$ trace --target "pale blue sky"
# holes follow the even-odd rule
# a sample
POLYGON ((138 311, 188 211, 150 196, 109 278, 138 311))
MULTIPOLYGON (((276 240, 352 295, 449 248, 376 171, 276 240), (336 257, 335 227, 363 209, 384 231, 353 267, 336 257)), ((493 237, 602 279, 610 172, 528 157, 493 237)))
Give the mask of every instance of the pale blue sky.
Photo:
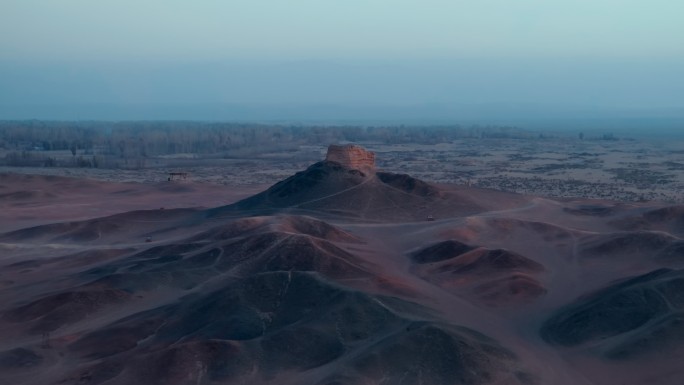
MULTIPOLYGON (((467 1, 449 0, 337 0, 223 0, 0 0, 0 117, 49 117, 44 106, 62 106, 75 113, 89 104, 138 106, 142 118, 145 105, 202 106, 242 105, 297 106, 317 105, 354 107, 439 106, 447 109, 454 105, 546 105, 587 109, 684 109, 684 0, 473 0, 467 1)), ((161 106, 149 118, 164 117, 161 106)), ((187 118, 201 119, 197 111, 187 118)))

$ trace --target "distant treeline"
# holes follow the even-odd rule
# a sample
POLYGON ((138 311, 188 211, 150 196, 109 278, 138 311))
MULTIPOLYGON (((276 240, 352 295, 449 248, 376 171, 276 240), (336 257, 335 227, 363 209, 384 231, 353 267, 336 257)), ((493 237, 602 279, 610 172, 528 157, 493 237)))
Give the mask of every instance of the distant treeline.
POLYGON ((343 142, 376 142, 390 144, 431 144, 466 138, 534 138, 537 134, 514 127, 482 126, 463 127, 458 125, 421 127, 417 126, 305 126, 171 121, 167 122, 57 122, 32 120, 28 121, 0 121, 0 149, 5 154, 0 159, 0 164, 12 166, 26 166, 117 167, 136 168, 145 167, 148 159, 166 155, 187 154, 226 158, 237 158, 270 152, 294 150, 301 145, 324 145, 343 142))

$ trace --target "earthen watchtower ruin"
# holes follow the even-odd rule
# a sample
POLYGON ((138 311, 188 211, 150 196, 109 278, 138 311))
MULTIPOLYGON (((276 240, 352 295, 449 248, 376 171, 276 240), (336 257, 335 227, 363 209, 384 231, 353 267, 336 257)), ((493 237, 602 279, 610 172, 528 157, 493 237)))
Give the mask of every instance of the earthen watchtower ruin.
POLYGON ((375 167, 375 153, 366 150, 360 146, 348 144, 349 145, 330 145, 327 152, 326 161, 336 162, 346 168, 353 169, 358 169, 373 170, 375 167))

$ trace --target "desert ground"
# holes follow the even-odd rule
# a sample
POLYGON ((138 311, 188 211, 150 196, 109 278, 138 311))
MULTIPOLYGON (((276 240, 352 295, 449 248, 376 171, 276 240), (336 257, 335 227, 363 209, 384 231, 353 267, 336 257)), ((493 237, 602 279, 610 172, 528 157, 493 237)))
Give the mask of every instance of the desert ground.
MULTIPOLYGON (((366 148, 378 154, 378 168, 388 172, 405 173, 432 183, 458 184, 547 197, 580 197, 626 201, 661 201, 671 203, 684 203, 684 141, 676 140, 637 138, 624 138, 613 140, 581 139, 564 135, 559 137, 514 139, 506 138, 468 138, 433 144, 387 144, 375 141, 359 142, 366 148)), ((234 187, 249 185, 270 185, 302 169, 324 157, 328 142, 314 145, 295 145, 284 151, 267 150, 250 152, 248 156, 229 158, 206 157, 191 153, 167 155, 148 160, 145 167, 124 169, 41 167, 16 167, 0 166, 0 172, 64 176, 120 182, 155 183, 165 181, 169 172, 189 172, 191 181, 234 187)), ((54 151, 54 157, 68 159, 72 157, 69 151, 54 151)))
POLYGON ((520 151, 521 142, 506 140, 496 142, 468 141, 431 146, 367 145, 377 156, 378 170, 354 170, 323 160, 325 148, 305 148, 313 159, 286 163, 273 154, 243 161, 236 167, 180 167, 122 171, 30 169, 0 175, 0 384, 543 384, 682 384, 684 343, 684 207, 680 205, 684 155, 675 143, 668 148, 636 142, 568 142, 520 151), (192 173, 187 181, 166 182, 166 171, 181 170, 192 173))

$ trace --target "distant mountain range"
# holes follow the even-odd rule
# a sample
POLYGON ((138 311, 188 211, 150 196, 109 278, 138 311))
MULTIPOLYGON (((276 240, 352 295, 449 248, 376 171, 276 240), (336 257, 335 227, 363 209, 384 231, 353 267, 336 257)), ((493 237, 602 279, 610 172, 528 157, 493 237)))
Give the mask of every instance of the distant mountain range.
POLYGON ((362 125, 385 124, 505 124, 537 129, 609 129, 613 130, 654 129, 677 131, 684 121, 684 109, 626 109, 524 104, 484 104, 462 105, 429 104, 421 105, 370 105, 362 106, 346 105, 266 104, 262 105, 254 104, 159 104, 80 104, 22 105, 0 104, 0 120, 40 119, 45 120, 178 120, 258 122, 296 124, 357 124, 362 125))

